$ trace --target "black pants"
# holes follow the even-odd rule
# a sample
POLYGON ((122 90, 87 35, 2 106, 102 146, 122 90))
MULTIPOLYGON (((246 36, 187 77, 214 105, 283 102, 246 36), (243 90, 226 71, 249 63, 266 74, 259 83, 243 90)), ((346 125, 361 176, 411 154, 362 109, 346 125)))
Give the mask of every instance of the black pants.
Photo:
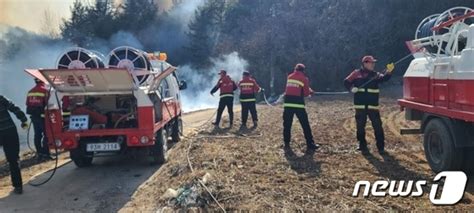
POLYGON ((232 126, 233 122, 233 97, 222 97, 224 98, 220 98, 218 109, 216 117, 215 125, 219 125, 224 109, 227 107, 228 112, 229 116, 230 123, 232 126))
POLYGON ((382 123, 379 111, 377 110, 361 109, 357 109, 356 112, 355 119, 356 117, 357 131, 357 139, 361 148, 366 148, 367 144, 365 137, 365 129, 367 121, 367 116, 370 119, 373 127, 376 140, 376 145, 379 150, 383 150, 384 148, 384 131, 382 125, 382 123))
POLYGON ((22 187, 22 180, 19 163, 19 139, 16 127, 8 129, 9 130, 0 131, 0 145, 2 145, 7 161, 9 164, 10 174, 13 187, 22 187))
POLYGON ((250 112, 252 116, 252 120, 255 122, 258 121, 256 106, 256 102, 252 101, 253 102, 241 102, 241 108, 242 106, 241 113, 241 119, 242 125, 246 125, 248 117, 249 112, 250 112))
POLYGON ((303 129, 305 140, 306 138, 306 143, 309 145, 314 143, 313 137, 307 114, 305 109, 289 108, 285 108, 283 114, 283 130, 284 142, 285 144, 289 144, 291 140, 291 130, 294 114, 297 117, 303 129))
POLYGON ((45 119, 40 116, 31 116, 31 120, 33 124, 34 130, 34 143, 38 154, 45 155, 50 155, 48 144, 48 140, 45 131, 45 124, 44 120, 45 119))

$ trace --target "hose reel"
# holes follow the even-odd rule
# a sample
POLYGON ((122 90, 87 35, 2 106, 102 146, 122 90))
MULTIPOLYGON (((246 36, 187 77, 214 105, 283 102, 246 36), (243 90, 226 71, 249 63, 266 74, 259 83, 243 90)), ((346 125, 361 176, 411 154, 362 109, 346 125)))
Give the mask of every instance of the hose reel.
POLYGON ((462 37, 458 38, 460 31, 467 29, 468 26, 474 23, 474 10, 466 7, 454 7, 440 14, 435 14, 427 17, 420 22, 415 33, 415 41, 418 41, 429 53, 436 53, 453 54, 464 48, 466 44, 466 40, 462 37))
POLYGON ((97 54, 91 51, 87 50, 83 48, 76 47, 68 50, 63 53, 57 62, 57 69, 75 69, 98 68, 105 68, 104 63, 101 57, 97 54))
POLYGON ((128 70, 134 77, 138 84, 143 84, 148 78, 148 74, 141 74, 140 71, 150 71, 152 68, 150 63, 146 56, 146 53, 140 50, 136 49, 132 47, 123 46, 115 49, 110 52, 108 56, 108 60, 107 64, 109 68, 123 68, 128 70))

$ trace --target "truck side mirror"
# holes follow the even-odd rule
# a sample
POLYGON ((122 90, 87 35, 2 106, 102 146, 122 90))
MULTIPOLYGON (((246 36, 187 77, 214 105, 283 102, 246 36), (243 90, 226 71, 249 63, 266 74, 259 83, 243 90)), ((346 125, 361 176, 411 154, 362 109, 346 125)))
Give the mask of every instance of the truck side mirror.
POLYGON ((185 90, 187 87, 187 85, 186 81, 182 80, 179 82, 179 90, 185 90))

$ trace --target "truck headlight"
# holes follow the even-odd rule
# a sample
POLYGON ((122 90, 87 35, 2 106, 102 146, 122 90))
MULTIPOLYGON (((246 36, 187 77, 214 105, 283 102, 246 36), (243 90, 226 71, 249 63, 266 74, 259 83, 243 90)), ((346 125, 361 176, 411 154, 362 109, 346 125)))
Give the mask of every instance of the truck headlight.
POLYGON ((61 147, 62 145, 62 141, 58 139, 56 139, 55 142, 56 147, 61 147))
POLYGON ((149 142, 149 138, 147 136, 143 136, 140 138, 140 142, 143 144, 147 144, 149 142))

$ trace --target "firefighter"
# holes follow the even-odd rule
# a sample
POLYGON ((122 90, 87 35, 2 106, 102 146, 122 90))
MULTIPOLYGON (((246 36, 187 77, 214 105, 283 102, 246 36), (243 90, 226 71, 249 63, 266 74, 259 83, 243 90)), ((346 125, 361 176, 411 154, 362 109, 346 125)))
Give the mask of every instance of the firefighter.
POLYGON ((20 109, 4 96, 0 94, 0 146, 2 146, 9 166, 11 179, 14 189, 14 193, 20 194, 23 192, 22 187, 23 184, 21 174, 19 163, 19 152, 20 148, 19 143, 19 137, 14 123, 9 113, 9 111, 15 114, 16 117, 22 122, 21 126, 24 130, 28 129, 27 117, 25 115, 20 109))
POLYGON ((288 149, 290 145, 291 135, 291 129, 294 115, 296 115, 302 127, 308 150, 316 150, 320 146, 314 143, 313 137, 307 114, 305 108, 305 102, 304 98, 311 95, 312 91, 309 85, 309 80, 305 73, 305 65, 301 64, 297 64, 295 67, 293 72, 288 75, 284 99, 283 125, 284 147, 286 149, 288 149))
POLYGON ((219 125, 223 111, 227 107, 228 112, 229 116, 230 124, 229 128, 231 128, 233 124, 233 102, 234 98, 233 95, 234 92, 237 88, 237 86, 233 80, 228 76, 226 71, 222 69, 219 73, 220 77, 219 81, 211 91, 211 95, 212 95, 218 90, 220 90, 220 99, 217 113, 215 122, 213 123, 217 129, 219 125))
POLYGON ((258 125, 258 120, 256 106, 256 93, 263 91, 254 79, 253 79, 248 71, 244 71, 242 80, 239 83, 240 92, 241 112, 241 121, 242 123, 240 129, 242 130, 248 127, 246 125, 249 112, 251 113, 254 127, 255 129, 258 125))
POLYGON ((359 143, 358 150, 364 153, 368 153, 367 143, 365 137, 365 128, 368 116, 371 121, 376 140, 376 145, 380 154, 384 154, 384 132, 379 111, 379 84, 389 80, 394 67, 393 63, 387 65, 385 75, 374 71, 376 60, 374 57, 369 55, 362 58, 362 67, 353 71, 344 81, 344 86, 354 94, 354 101, 355 115, 357 130, 357 139, 359 143))
POLYGON ((48 140, 45 131, 44 111, 48 100, 48 92, 44 83, 40 79, 35 79, 36 85, 28 92, 27 97, 26 106, 27 104, 27 114, 29 114, 33 125, 34 131, 34 142, 37 153, 38 159, 51 159, 48 144, 48 140))

